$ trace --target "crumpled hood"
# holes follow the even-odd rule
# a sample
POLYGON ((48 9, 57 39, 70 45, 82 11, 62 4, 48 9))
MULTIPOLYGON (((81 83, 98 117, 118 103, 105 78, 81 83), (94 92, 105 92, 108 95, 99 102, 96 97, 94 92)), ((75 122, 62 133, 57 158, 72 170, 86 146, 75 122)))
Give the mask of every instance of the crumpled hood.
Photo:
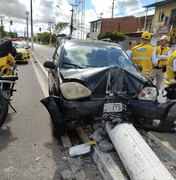
POLYGON ((123 93, 130 94, 135 94, 140 92, 146 85, 150 86, 154 86, 146 80, 146 78, 141 75, 137 72, 133 72, 133 74, 130 72, 121 68, 115 67, 101 67, 99 68, 80 69, 76 69, 62 70, 60 71, 63 78, 63 82, 65 81, 72 80, 70 81, 78 80, 80 81, 91 90, 91 92, 96 94, 101 93, 106 93, 106 94, 111 92, 115 94, 123 93))

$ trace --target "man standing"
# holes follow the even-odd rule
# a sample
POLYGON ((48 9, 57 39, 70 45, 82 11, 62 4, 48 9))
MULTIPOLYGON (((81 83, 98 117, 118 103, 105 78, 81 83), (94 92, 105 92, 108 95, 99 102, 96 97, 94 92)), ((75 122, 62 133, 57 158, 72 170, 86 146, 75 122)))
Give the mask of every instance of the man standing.
POLYGON ((129 48, 126 52, 131 58, 131 52, 133 47, 137 45, 137 42, 135 40, 131 40, 129 43, 129 48))
POLYGON ((164 76, 164 72, 166 71, 166 67, 167 61, 169 57, 172 52, 171 48, 169 47, 168 46, 169 37, 165 35, 163 35, 160 39, 160 45, 158 46, 156 46, 156 55, 157 65, 153 67, 153 68, 149 76, 150 77, 152 81, 156 79, 156 86, 158 90, 162 87, 161 86, 164 76))
POLYGON ((154 47, 150 45, 151 34, 147 31, 146 31, 142 33, 141 38, 141 44, 137 45, 138 46, 133 47, 131 55, 133 62, 138 65, 142 66, 142 74, 147 75, 149 75, 151 70, 152 70, 153 65, 156 65, 156 56, 155 52, 154 47))
POLYGON ((165 89, 167 92, 167 98, 171 100, 175 99, 176 101, 176 49, 170 56, 168 60, 168 62, 166 66, 166 74, 165 81, 164 81, 167 86, 165 89))

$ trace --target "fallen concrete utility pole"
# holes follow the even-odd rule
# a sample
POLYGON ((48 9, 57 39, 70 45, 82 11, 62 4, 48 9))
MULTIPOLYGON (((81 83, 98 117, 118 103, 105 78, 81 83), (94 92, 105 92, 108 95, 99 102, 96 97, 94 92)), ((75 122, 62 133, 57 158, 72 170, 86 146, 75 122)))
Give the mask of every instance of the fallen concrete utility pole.
POLYGON ((159 180, 174 180, 174 178, 162 163, 152 150, 144 140, 142 137, 134 127, 132 124, 128 124, 126 123, 117 125, 112 130, 108 123, 106 123, 106 130, 119 156, 129 176, 132 180, 154 180, 152 179, 159 180))

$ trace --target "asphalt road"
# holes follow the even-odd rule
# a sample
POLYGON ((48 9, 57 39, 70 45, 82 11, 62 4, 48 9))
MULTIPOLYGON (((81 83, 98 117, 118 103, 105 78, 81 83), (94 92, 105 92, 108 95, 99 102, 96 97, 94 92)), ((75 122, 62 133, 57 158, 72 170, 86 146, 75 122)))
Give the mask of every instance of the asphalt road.
POLYGON ((17 113, 16 113, 10 108, 6 122, 0 129, 0 180, 61 180, 61 173, 65 170, 69 170, 76 167, 78 172, 73 172, 83 180, 79 174, 79 167, 82 169, 87 180, 94 178, 96 180, 102 179, 92 160, 88 157, 79 158, 79 160, 69 157, 68 152, 68 148, 64 148, 59 139, 55 139, 52 135, 50 119, 49 114, 45 108, 40 102, 46 95, 47 88, 42 84, 41 74, 37 70, 38 65, 34 63, 34 59, 32 57, 29 64, 22 64, 18 65, 18 71, 19 79, 16 85, 17 92, 14 92, 14 96, 12 98, 12 106, 16 109, 17 113))
POLYGON ((61 148, 57 140, 52 137, 49 114, 44 107, 40 102, 40 101, 44 96, 41 89, 32 66, 30 61, 28 65, 18 65, 18 70, 19 79, 16 85, 17 92, 14 92, 12 103, 13 107, 18 111, 15 114, 10 107, 8 117, 6 122, 0 130, 0 179, 3 180, 32 180, 59 179, 60 174, 61 170, 66 169, 68 164, 64 163, 63 157, 65 156, 65 152, 61 148))
MULTIPOLYGON (((0 180, 46 180, 56 180, 60 179, 60 175, 62 170, 69 169, 70 165, 66 158, 68 158, 67 153, 60 144, 58 140, 52 137, 51 127, 50 122, 50 118, 48 112, 40 102, 41 99, 44 98, 44 93, 39 82, 37 78, 31 61, 26 65, 24 64, 18 65, 18 69, 19 79, 16 85, 17 92, 14 92, 14 96, 12 98, 12 103, 13 107, 18 111, 15 114, 10 107, 8 117, 5 123, 2 128, 0 128, 0 180)), ((41 50, 40 51, 44 58, 40 58, 42 65, 44 61, 51 59, 54 48, 50 48, 37 45, 34 45, 35 51, 41 50)), ((95 167, 90 163, 90 159, 83 164, 88 164, 88 166, 84 165, 82 168, 87 170, 87 174, 90 178, 94 177, 95 180, 101 179, 95 167), (93 166, 93 170, 91 169, 93 166)), ((154 133, 158 137, 165 141, 171 143, 172 147, 176 147, 176 141, 175 134, 166 134, 154 133)))

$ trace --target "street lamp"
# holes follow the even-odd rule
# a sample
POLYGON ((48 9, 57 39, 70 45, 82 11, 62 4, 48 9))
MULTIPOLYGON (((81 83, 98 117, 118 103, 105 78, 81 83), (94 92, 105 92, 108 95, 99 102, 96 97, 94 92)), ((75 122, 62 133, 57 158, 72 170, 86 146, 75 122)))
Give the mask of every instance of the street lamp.
POLYGON ((61 9, 59 5, 56 5, 56 7, 58 7, 62 12, 69 22, 70 24, 70 22, 69 18, 65 15, 64 11, 61 9))
POLYGON ((73 13, 74 11, 73 6, 77 6, 72 4, 70 5, 72 5, 71 14, 71 21, 69 20, 67 16, 66 16, 64 12, 60 7, 59 5, 56 5, 56 7, 60 8, 67 19, 69 21, 70 25, 70 35, 72 35, 72 33, 75 29, 73 26, 73 13))

